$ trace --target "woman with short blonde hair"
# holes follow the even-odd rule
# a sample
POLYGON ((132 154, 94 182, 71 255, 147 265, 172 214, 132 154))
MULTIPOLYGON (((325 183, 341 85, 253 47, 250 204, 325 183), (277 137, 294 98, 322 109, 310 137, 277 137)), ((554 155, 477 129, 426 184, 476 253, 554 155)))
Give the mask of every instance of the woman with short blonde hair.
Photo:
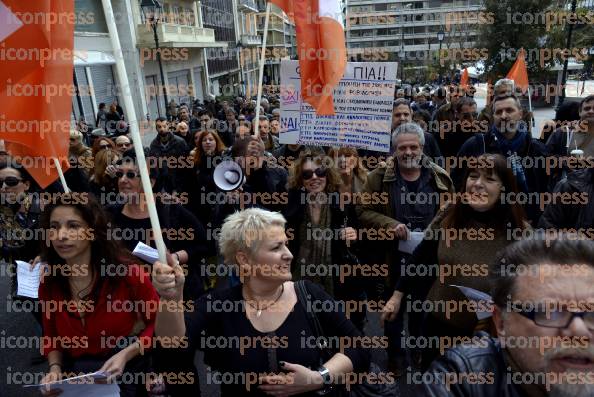
MULTIPOLYGON (((293 256, 287 247, 288 239, 284 226, 285 222, 283 215, 258 208, 251 208, 229 215, 221 228, 220 247, 227 264, 236 264, 240 272, 242 283, 234 287, 203 296, 197 301, 193 311, 184 312, 165 304, 156 319, 156 335, 174 341, 186 336, 190 349, 197 348, 205 351, 205 361, 216 371, 233 375, 240 379, 249 379, 250 374, 257 384, 251 384, 247 381, 225 382, 221 387, 221 396, 282 395, 317 396, 316 392, 340 382, 347 373, 365 371, 369 368, 369 351, 360 347, 345 348, 342 352, 328 351, 331 357, 325 357, 315 342, 316 336, 354 338, 361 335, 340 309, 316 312, 324 335, 316 335, 308 320, 313 307, 329 307, 336 304, 320 287, 310 282, 292 283, 290 267, 293 256), (209 340, 241 341, 255 341, 245 348, 219 348, 214 344, 202 343, 205 338, 209 340), (264 344, 259 342, 264 338, 272 342, 264 344)), ((185 278, 181 267, 170 257, 167 264, 155 262, 153 282, 163 301, 180 301, 185 278)), ((175 345, 167 353, 175 353, 175 345)))

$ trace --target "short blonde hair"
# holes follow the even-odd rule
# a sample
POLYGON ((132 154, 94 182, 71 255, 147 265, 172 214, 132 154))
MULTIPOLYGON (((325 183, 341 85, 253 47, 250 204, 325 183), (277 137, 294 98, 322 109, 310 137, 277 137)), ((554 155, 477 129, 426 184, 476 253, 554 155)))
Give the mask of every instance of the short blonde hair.
POLYGON ((270 228, 276 226, 285 228, 286 220, 282 214, 258 208, 249 208, 232 214, 228 216, 222 226, 219 238, 219 243, 220 251, 224 258, 226 264, 234 264, 236 255, 239 251, 243 251, 252 256, 258 249, 261 241, 265 239, 270 228))

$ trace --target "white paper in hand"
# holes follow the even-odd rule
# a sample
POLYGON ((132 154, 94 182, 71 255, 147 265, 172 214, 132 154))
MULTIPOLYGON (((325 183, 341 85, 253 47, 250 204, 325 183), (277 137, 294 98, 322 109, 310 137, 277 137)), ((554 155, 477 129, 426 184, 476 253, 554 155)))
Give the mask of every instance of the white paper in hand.
POLYGON ((412 254, 414 250, 420 243, 423 239, 424 235, 424 232, 410 232, 410 239, 406 240, 399 240, 398 250, 408 254, 412 254))
POLYGON ((60 381, 48 383, 49 384, 29 385, 24 387, 36 387, 43 391, 49 386, 49 391, 57 390, 61 391, 60 397, 78 397, 82 396, 89 397, 120 397, 120 391, 118 385, 113 383, 109 384, 94 383, 95 381, 107 379, 107 374, 100 372, 94 372, 96 373, 87 374, 70 378, 64 379, 60 381))
POLYGON ((41 268, 45 264, 41 262, 36 264, 34 268, 31 271, 31 265, 25 261, 16 260, 17 270, 16 268, 17 276, 17 295, 20 296, 38 299, 38 293, 41 277, 41 268))
POLYGON ((159 260, 158 250, 147 245, 139 241, 137 245, 134 249, 132 253, 134 255, 148 263, 152 264, 158 260, 159 260))
POLYGON ((470 300, 477 302, 482 302, 482 304, 477 306, 476 316, 480 320, 493 316, 491 311, 481 311, 478 309, 487 303, 492 303, 492 297, 488 294, 478 290, 468 287, 456 285, 451 285, 452 287, 456 287, 470 300))

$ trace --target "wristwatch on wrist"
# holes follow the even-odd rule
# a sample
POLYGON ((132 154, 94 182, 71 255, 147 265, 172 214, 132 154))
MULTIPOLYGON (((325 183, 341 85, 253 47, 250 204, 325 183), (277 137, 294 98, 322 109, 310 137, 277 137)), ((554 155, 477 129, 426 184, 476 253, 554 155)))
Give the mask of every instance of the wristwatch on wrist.
POLYGON ((323 388, 317 391, 318 396, 319 395, 324 395, 328 393, 332 390, 332 383, 329 370, 325 367, 324 366, 320 366, 320 368, 316 371, 321 375, 323 382, 323 388))
POLYGON ((326 367, 322 366, 320 366, 320 367, 318 370, 323 380, 323 384, 326 385, 330 385, 331 383, 330 373, 328 369, 326 367))

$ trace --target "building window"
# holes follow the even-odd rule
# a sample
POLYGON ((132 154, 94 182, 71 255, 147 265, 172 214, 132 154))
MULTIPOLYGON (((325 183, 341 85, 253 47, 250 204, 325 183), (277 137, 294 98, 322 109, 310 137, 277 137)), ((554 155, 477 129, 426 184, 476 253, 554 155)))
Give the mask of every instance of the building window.
POLYGON ((100 1, 88 0, 75 0, 75 10, 78 15, 84 14, 85 18, 77 18, 75 29, 75 31, 80 32, 107 33, 108 31, 102 6, 100 1))

